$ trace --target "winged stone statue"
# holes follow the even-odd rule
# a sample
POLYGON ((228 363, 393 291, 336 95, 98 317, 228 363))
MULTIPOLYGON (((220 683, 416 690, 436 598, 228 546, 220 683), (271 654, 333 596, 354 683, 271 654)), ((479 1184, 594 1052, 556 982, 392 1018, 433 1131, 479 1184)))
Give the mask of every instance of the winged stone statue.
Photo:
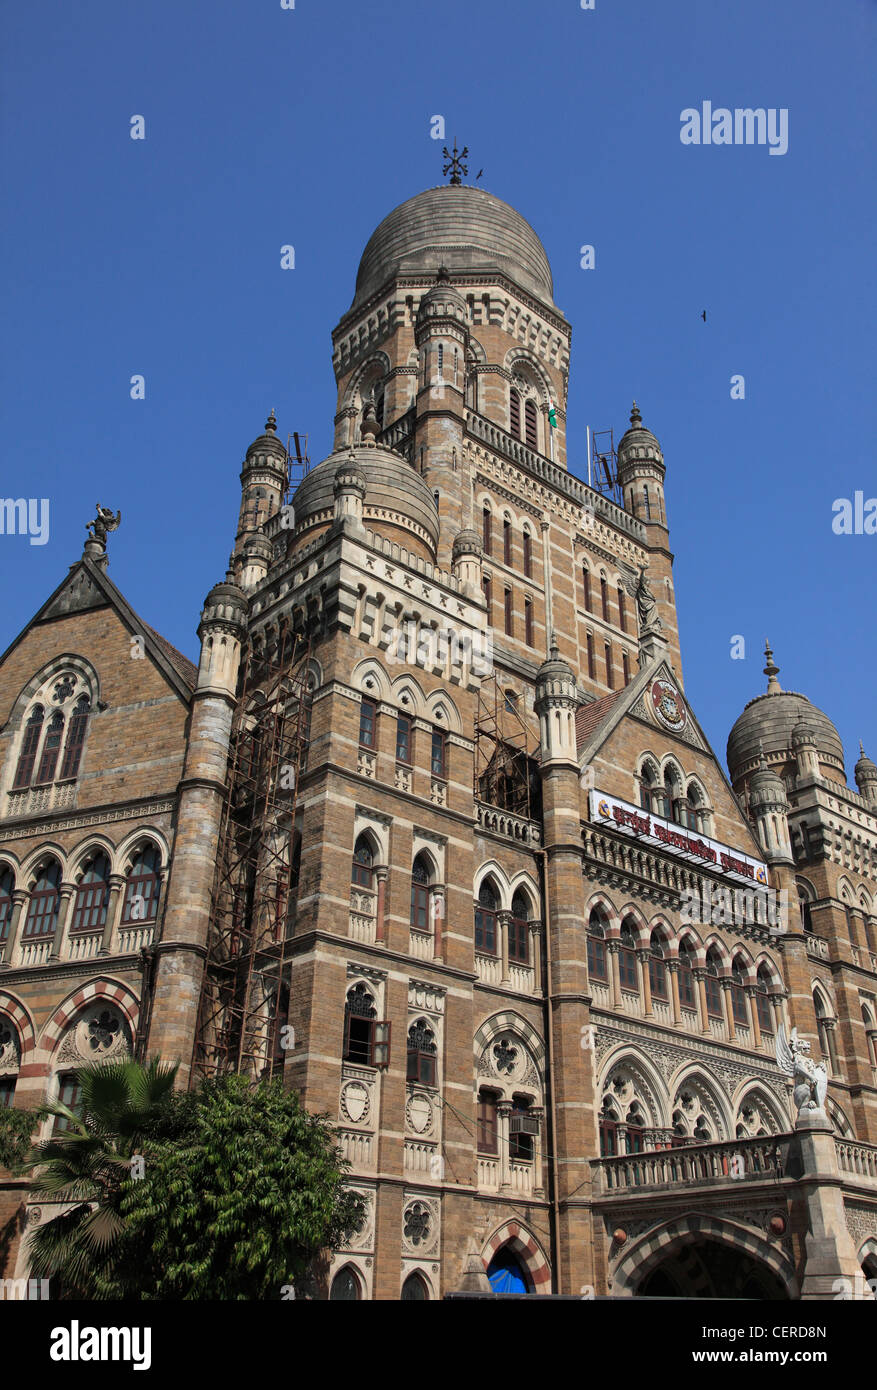
POLYGON ((784 1025, 780 1024, 776 1040, 776 1061, 781 1070, 794 1079, 793 1095, 799 1114, 806 1111, 823 1110, 827 1091, 827 1074, 824 1062, 816 1064, 809 1055, 810 1043, 798 1037, 797 1027, 792 1029, 791 1038, 787 1040, 784 1025))
POLYGON ((96 518, 87 524, 87 530, 93 539, 105 545, 107 534, 119 527, 121 519, 121 512, 119 511, 114 515, 111 508, 105 508, 99 502, 96 506, 97 514, 96 518))

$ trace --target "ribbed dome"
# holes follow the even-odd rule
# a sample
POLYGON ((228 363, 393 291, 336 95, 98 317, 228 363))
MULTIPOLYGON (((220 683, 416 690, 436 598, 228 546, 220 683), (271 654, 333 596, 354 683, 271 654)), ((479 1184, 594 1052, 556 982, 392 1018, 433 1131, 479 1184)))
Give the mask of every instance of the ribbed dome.
MULTIPOLYGON (((779 668, 773 664, 771 651, 767 646, 768 663, 764 672, 769 675, 768 691, 749 702, 731 730, 727 746, 727 760, 732 783, 736 783, 759 759, 760 747, 769 763, 783 760, 784 756, 794 757, 796 726, 806 725, 814 737, 819 758, 844 773, 843 745, 831 720, 802 694, 782 691, 777 678, 779 668)), ((801 730, 797 728, 799 744, 801 730)))
POLYGON ((435 553, 439 537, 439 518, 433 495, 420 474, 398 454, 373 444, 363 443, 352 449, 336 451, 307 474, 292 498, 297 534, 306 529, 309 519, 315 526, 330 521, 334 516, 336 474, 341 467, 365 478, 366 487, 363 510, 365 526, 382 531, 386 525, 411 530, 435 553))
POLYGON ((663 465, 663 456, 659 442, 653 432, 643 426, 641 414, 634 400, 630 417, 630 426, 619 441, 618 450, 619 467, 623 468, 625 463, 638 459, 647 459, 663 465))
POLYGON ((248 461, 256 457, 272 456, 285 462, 286 456, 286 449, 276 434, 276 418, 272 408, 265 427, 265 432, 250 444, 245 457, 248 461))
POLYGON ((366 299, 396 273, 436 273, 442 264, 452 272, 501 271, 541 299, 553 305, 553 284, 549 261, 538 235, 517 211, 485 190, 469 186, 448 184, 424 191, 400 205, 381 222, 369 240, 362 255, 357 276, 354 306, 366 299))

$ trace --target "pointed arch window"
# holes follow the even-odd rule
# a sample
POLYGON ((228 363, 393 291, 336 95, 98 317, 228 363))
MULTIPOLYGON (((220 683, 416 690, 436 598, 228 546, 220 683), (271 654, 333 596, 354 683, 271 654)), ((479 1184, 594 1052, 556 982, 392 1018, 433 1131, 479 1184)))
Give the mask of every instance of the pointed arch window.
POLYGON ((139 922, 154 921, 157 916, 160 891, 160 858, 158 850, 152 845, 139 851, 131 865, 126 881, 121 921, 123 925, 139 922))
POLYGON ((389 1063, 390 1025, 388 1021, 378 1021, 374 998, 365 985, 359 982, 348 991, 345 1004, 345 1023, 343 1061, 370 1066, 386 1067, 389 1063))
POLYGON ((525 577, 530 578, 532 569, 532 536, 530 530, 525 527, 522 533, 523 555, 523 570, 525 577))
POLYGON ((17 790, 28 787, 31 782, 44 719, 44 708, 40 705, 36 705, 29 716, 25 729, 24 737, 12 789, 17 790))
POLYGON ((596 665, 594 643, 593 635, 588 632, 586 640, 589 678, 596 679, 596 665))
POLYGON ((27 938, 41 938, 52 936, 56 929, 60 897, 61 868, 57 861, 52 860, 39 869, 29 897, 23 935, 27 938))
POLYGON ((732 965, 731 985, 732 1015, 734 1022, 745 1027, 749 1027, 749 1020, 745 988, 746 970, 745 963, 736 957, 732 965))
POLYGON ((485 557, 492 555, 492 515, 490 507, 485 505, 482 511, 482 546, 485 557))
POLYGON ((640 1105, 636 1101, 627 1109, 626 1122, 627 1127, 625 1139, 625 1147, 628 1154, 640 1153, 644 1151, 645 1145, 644 1140, 645 1136, 646 1120, 640 1105))
POLYGON ((475 950, 483 954, 495 955, 497 942, 497 913, 499 905, 499 899, 491 880, 487 879, 481 886, 475 911, 475 950))
POLYGON ((538 450, 538 439, 537 408, 534 400, 528 398, 525 403, 525 442, 528 447, 534 450, 538 450))
POLYGON ((608 589, 606 577, 601 574, 600 579, 601 609, 603 619, 608 622, 610 617, 609 612, 608 589))
POLYGON ((627 652, 623 650, 622 657, 623 683, 625 687, 630 681, 630 676, 629 657, 627 652))
POLYGON ((436 1068, 437 1046, 434 1033, 425 1020, 419 1020, 408 1029, 406 1080, 431 1087, 436 1085, 436 1068))
POLYGON ((36 780, 36 785, 44 785, 52 782, 54 778, 64 731, 64 716, 60 710, 55 710, 49 722, 44 740, 36 780))
POLYGON ((518 392, 512 388, 509 393, 509 410, 510 432, 515 438, 520 439, 521 435, 521 425, 520 396, 518 392))
POLYGON ((534 639, 533 608, 532 599, 526 598, 524 604, 525 630, 525 642, 527 646, 532 647, 535 645, 534 639))
POLYGON ((477 1152, 496 1155, 498 1151, 497 1096, 494 1092, 483 1090, 478 1094, 477 1115, 477 1152))
POLYGON ((70 928, 71 932, 102 930, 105 925, 110 892, 109 885, 110 864, 107 855, 100 853, 88 864, 78 887, 70 928))
POLYGON ((14 878, 12 870, 6 866, 0 866, 0 943, 5 942, 8 932, 12 913, 13 901, 12 895, 14 887, 14 878))
POLYGON ((415 859, 412 868, 411 902, 410 907, 410 925, 412 929, 427 933, 430 929, 429 896, 429 887, 431 876, 431 867, 425 855, 421 852, 415 859))
POLYGON ((371 844, 367 836, 363 833, 358 838, 355 845, 352 864, 351 882, 355 886, 369 890, 373 888, 374 855, 371 844))
POLYGON ((634 924, 626 919, 620 926, 619 977, 621 987, 629 991, 638 993, 639 987, 636 953, 636 930, 634 924))
POLYGON ((806 932, 812 932, 813 930, 810 899, 804 887, 799 883, 797 887, 802 930, 806 932))
POLYGON ((669 997, 667 977, 667 970, 665 961, 666 947, 663 937, 659 932, 653 930, 650 940, 649 971, 651 997, 660 1001, 667 1001, 669 997))
POLYGON ((619 614, 619 625, 623 633, 627 632, 625 600, 623 587, 619 584, 617 588, 617 595, 619 614))
POLYGON ((503 518, 503 561, 506 566, 511 567, 512 563, 512 541, 511 536, 512 528, 510 518, 503 518))
POLYGON ((705 823, 703 799, 699 788, 692 782, 688 787, 686 800, 685 823, 690 828, 703 833, 705 829, 705 823))
POLYGON ((582 577, 583 575, 583 597, 585 610, 591 613, 592 609, 591 581, 590 574, 587 566, 583 566, 582 577))
POLYGON ((770 996, 771 980, 766 968, 763 964, 758 970, 756 980, 756 1007, 759 1026, 762 1033, 775 1034, 774 1016, 770 996))
POLYGON ((602 1102, 599 1123, 600 1156, 612 1157, 618 1155, 618 1142, 617 1127, 619 1120, 618 1111, 610 1098, 606 1097, 602 1102))
POLYGON ((512 898, 511 915, 508 931, 508 949, 509 959, 525 965, 529 963, 529 930, 530 906, 525 894, 518 890, 512 898))
POLYGON ((655 771, 651 764, 647 763, 643 766, 640 776, 640 806, 647 811, 653 811, 653 799, 657 781, 655 771))
POLYGON ((361 1297, 361 1287, 357 1277, 349 1266, 341 1270, 334 1278, 331 1285, 329 1296, 330 1301, 359 1301, 361 1297))
POLYGON ((612 653, 611 643, 606 642, 604 645, 604 652, 606 672, 606 682, 610 690, 614 690, 614 679, 612 653))
POLYGON ((707 1013, 711 1016, 719 1019, 723 1018, 722 998, 722 987, 720 981, 721 960, 713 947, 707 952, 706 963, 705 986, 707 1009, 707 1013))
POLYGON ((429 1301, 429 1296, 424 1279, 419 1273, 413 1272, 406 1279, 401 1290, 401 1301, 429 1301))
POLYGON ((587 937, 587 961, 589 977, 594 980, 608 982, 606 938, 606 923, 605 918, 599 908, 592 908, 589 917, 587 937))
POLYGON ((70 720, 59 779, 63 781, 75 779, 78 774, 91 706, 87 696, 82 696, 76 703, 70 720))
POLYGON ((697 1012, 697 1001, 694 972, 694 953, 690 942, 684 939, 679 948, 679 991, 681 1007, 697 1012))

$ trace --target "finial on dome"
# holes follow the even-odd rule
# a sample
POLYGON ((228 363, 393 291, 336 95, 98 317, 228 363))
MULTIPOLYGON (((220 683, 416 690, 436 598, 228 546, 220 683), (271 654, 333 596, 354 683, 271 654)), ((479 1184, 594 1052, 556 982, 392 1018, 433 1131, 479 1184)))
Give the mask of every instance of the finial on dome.
POLYGON ((760 738, 758 742, 759 764, 759 770, 768 770, 768 766, 763 747, 763 742, 760 738))
POLYGON ((365 400, 360 428, 361 441, 365 444, 374 444, 377 436, 380 432, 380 425, 377 419, 375 404, 373 398, 369 397, 365 400))
POLYGON ((865 757, 865 754, 862 740, 859 741, 860 753, 860 757, 863 758, 865 757))
POLYGON ((780 668, 773 662, 773 653, 767 638, 765 644, 765 655, 767 664, 764 669, 764 674, 768 676, 768 682, 767 693, 782 693, 780 684, 777 678, 780 668))
POLYGON ((550 635, 549 654, 551 660, 556 661, 560 659, 560 654, 558 641, 556 632, 552 631, 550 635))
POLYGON ((449 182, 452 185, 462 185, 462 175, 468 174, 468 166, 463 162, 468 155, 468 147, 464 147, 458 154, 456 136, 454 140, 453 152, 449 152, 446 145, 443 149, 443 155, 446 162, 443 168, 443 175, 451 174, 449 182))
POLYGON ((437 272, 436 279, 437 283, 450 283, 450 278, 447 267, 444 265, 440 265, 437 272))
POLYGON ((637 403, 634 399, 630 416, 630 426, 636 428, 642 425, 642 417, 637 403))
POLYGON ((270 434, 275 434, 277 423, 275 412, 273 407, 272 407, 265 426, 265 433, 270 434))

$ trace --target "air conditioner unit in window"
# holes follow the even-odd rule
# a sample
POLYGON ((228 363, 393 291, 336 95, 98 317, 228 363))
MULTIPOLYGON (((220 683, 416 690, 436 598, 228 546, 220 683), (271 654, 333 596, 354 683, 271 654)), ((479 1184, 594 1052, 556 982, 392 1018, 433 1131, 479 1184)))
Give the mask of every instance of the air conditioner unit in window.
POLYGON ((520 1113, 510 1115, 509 1131, 510 1135, 519 1134, 523 1134, 535 1136, 539 1134, 539 1118, 520 1113))

